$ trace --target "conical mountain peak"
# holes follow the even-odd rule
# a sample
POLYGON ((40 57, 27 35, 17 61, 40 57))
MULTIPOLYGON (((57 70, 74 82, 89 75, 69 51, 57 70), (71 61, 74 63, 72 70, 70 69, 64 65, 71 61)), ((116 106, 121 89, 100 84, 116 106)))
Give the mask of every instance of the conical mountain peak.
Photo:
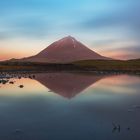
POLYGON ((63 43, 63 47, 65 44, 65 48, 66 46, 69 47, 67 46, 72 47, 76 47, 75 44, 77 42, 78 42, 74 37, 70 36, 67 36, 57 41, 58 44, 59 42, 59 47, 61 45, 62 47, 61 43, 63 43))
POLYGON ((69 35, 70 36, 67 36, 61 39, 75 39, 75 38, 69 35))
POLYGON ((69 35, 70 36, 67 36, 61 39, 75 39, 75 38, 69 35))
POLYGON ((73 37, 71 36, 67 36, 53 43, 46 48, 42 51, 36 55, 25 59, 25 61, 37 62, 41 62, 58 63, 65 63, 77 61, 82 60, 94 60, 109 59, 93 51, 78 41, 73 37))

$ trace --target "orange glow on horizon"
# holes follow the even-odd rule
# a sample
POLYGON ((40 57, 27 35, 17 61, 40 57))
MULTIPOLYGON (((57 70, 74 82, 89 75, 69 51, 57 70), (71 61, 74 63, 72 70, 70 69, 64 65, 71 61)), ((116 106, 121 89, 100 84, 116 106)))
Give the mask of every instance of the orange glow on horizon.
POLYGON ((0 61, 7 60, 14 58, 17 59, 27 57, 34 55, 35 55, 39 52, 45 48, 46 44, 41 41, 37 40, 20 39, 11 39, 10 41, 10 38, 7 42, 7 40, 0 41, 0 61))
POLYGON ((100 55, 101 53, 101 55, 115 59, 122 60, 135 59, 139 58, 140 54, 139 51, 137 54, 135 51, 135 55, 132 51, 132 53, 127 51, 116 50, 114 51, 101 51, 100 55))
MULTIPOLYGON (((48 43, 46 44, 46 41, 38 40, 33 40, 17 38, 18 39, 14 39, 4 40, 0 41, 0 61, 7 60, 14 58, 17 59, 27 57, 34 55, 35 55, 44 49, 52 43, 54 41, 50 38, 51 39, 47 41, 48 43)), ((124 45, 122 43, 116 43, 118 44, 116 45, 112 45, 114 44, 107 46, 99 46, 99 48, 98 49, 94 49, 91 47, 90 49, 104 56, 109 57, 116 59, 125 60, 130 59, 139 58, 140 54, 139 52, 134 52, 128 51, 126 48, 125 50, 120 47, 124 45), (116 46, 119 45, 119 48, 116 46)), ((128 43, 124 43, 125 46, 128 46, 128 43)), ((133 42, 128 42, 131 44, 133 44, 133 42)), ((86 43, 85 45, 87 46, 86 43)))

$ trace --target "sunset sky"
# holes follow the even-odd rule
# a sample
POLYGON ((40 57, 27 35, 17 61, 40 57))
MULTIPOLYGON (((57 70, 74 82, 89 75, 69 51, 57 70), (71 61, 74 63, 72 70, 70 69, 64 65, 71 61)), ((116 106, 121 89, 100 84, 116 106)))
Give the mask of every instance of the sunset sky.
POLYGON ((140 0, 1 0, 0 3, 0 60, 25 57, 33 55, 39 52, 46 47, 51 43, 66 36, 70 35, 74 37, 80 41, 93 50, 103 55, 114 58, 121 59, 125 59, 140 58, 140 0))

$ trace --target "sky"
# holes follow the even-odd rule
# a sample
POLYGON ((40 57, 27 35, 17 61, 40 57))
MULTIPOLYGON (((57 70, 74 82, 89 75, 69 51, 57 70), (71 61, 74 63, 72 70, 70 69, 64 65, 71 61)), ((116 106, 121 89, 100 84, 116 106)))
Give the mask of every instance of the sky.
POLYGON ((55 41, 60 39, 66 36, 71 35, 91 49, 105 56, 110 57, 117 59, 129 59, 140 58, 140 1, 138 0, 1 0, 0 3, 0 60, 4 60, 14 58, 20 58, 34 55, 42 50, 55 41))

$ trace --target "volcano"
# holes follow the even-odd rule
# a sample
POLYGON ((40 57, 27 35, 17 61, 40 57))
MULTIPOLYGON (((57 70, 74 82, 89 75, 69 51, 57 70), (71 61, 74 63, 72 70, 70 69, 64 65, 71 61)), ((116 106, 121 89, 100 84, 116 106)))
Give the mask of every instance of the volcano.
POLYGON ((78 41, 74 38, 70 36, 63 38, 53 43, 46 48, 42 51, 36 55, 26 58, 23 59, 23 61, 36 62, 40 62, 57 63, 64 63, 77 61, 82 60, 106 60, 111 59, 106 57, 105 57, 91 50, 87 47, 78 41))

